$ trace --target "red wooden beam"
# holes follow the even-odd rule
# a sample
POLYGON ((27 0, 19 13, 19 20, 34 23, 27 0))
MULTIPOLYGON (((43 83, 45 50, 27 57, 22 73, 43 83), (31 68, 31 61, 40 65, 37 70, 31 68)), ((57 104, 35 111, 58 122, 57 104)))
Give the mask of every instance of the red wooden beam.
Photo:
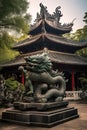
POLYGON ((74 71, 72 71, 72 91, 74 91, 75 86, 75 82, 74 71))
POLYGON ((22 71, 22 84, 24 84, 24 73, 22 71))

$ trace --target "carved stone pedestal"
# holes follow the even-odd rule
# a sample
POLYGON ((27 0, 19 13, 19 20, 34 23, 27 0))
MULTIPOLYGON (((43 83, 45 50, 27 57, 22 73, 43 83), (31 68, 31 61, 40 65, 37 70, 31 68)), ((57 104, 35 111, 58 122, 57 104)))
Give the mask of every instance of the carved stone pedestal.
MULTIPOLYGON (((70 108, 66 107, 68 103, 66 102, 58 103, 54 102, 56 103, 51 104, 53 103, 48 104, 44 103, 45 104, 41 105, 41 103, 36 104, 37 106, 39 105, 36 110, 34 109, 32 109, 36 106, 34 106, 31 110, 31 108, 29 108, 29 104, 31 103, 26 104, 25 102, 24 105, 24 106, 23 105, 23 103, 21 107, 21 104, 19 105, 21 109, 23 107, 23 109, 23 110, 14 109, 10 110, 8 110, 2 113, 2 120, 8 121, 11 122, 24 124, 28 125, 41 126, 47 127, 51 127, 55 125, 59 124, 72 119, 79 117, 78 114, 77 109, 73 108, 70 108), (56 106, 54 105, 58 104, 56 108, 52 106, 56 106), (25 108, 27 108, 25 111, 24 107, 25 105, 26 106, 25 108), (42 108, 43 108, 47 108, 46 110, 44 109, 42 110, 42 108), (41 108, 41 106, 43 106, 44 107, 41 108)), ((18 107, 16 102, 15 106, 16 104, 16 107, 18 107)))

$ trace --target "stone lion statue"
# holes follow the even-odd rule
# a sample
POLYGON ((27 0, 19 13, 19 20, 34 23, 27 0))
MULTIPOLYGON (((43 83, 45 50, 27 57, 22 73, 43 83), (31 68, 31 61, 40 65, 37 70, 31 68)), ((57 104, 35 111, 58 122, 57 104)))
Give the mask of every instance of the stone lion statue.
POLYGON ((65 94, 66 87, 66 83, 65 79, 63 75, 63 73, 59 73, 58 71, 54 71, 52 68, 52 64, 50 59, 47 53, 43 53, 41 54, 35 55, 28 57, 25 58, 26 62, 26 66, 20 66, 19 69, 20 70, 24 73, 25 77, 25 86, 26 90, 25 95, 27 101, 32 102, 32 101, 35 102, 45 102, 43 103, 50 102, 55 102, 62 101, 65 94), (33 100, 30 100, 31 99, 33 100))

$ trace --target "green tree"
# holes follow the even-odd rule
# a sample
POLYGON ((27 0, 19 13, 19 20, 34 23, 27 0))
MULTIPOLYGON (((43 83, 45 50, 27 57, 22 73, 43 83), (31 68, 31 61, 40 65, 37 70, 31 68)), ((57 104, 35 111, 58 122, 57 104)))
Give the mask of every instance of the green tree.
POLYGON ((0 63, 2 63, 4 61, 10 60, 17 56, 18 54, 19 56, 19 52, 16 51, 9 48, 16 42, 16 38, 15 40, 12 36, 10 36, 5 32, 1 35, 0 36, 0 63))
MULTIPOLYGON (((85 22, 85 26, 82 28, 75 31, 77 32, 73 33, 65 34, 64 36, 69 39, 70 39, 80 42, 87 42, 87 12, 85 12, 85 15, 83 21, 85 22)), ((83 48, 85 49, 82 49, 76 52, 78 54, 83 56, 87 56, 87 48, 83 48)))
POLYGON ((24 34, 25 35, 29 30, 29 25, 31 18, 30 14, 27 14, 27 10, 29 6, 29 2, 28 4, 27 0, 0 0, 0 62, 4 62, 3 61, 12 59, 20 53, 11 49, 12 45, 16 42, 16 40, 13 36, 9 36, 8 33, 11 32, 12 32, 12 30, 16 31, 20 34, 24 34))
POLYGON ((23 33, 27 32, 29 28, 29 24, 30 18, 31 18, 29 14, 27 14, 27 11, 29 4, 27 1, 28 0, 0 0, 0 30, 4 31, 2 30, 6 29, 4 30, 9 29, 15 29, 15 30, 20 32, 23 33))
MULTIPOLYGON (((78 38, 79 41, 83 42, 87 42, 87 12, 85 12, 85 17, 84 15, 83 21, 85 22, 85 26, 81 29, 77 30, 76 33, 78 32, 78 34, 79 34, 77 38, 78 38)), ((76 52, 79 54, 83 56, 87 56, 87 47, 78 51, 76 52)))

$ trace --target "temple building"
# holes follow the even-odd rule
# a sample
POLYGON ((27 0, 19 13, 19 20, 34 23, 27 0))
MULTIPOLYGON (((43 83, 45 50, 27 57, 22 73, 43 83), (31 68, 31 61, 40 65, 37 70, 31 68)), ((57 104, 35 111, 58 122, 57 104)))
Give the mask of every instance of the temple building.
POLYGON ((64 34, 68 33, 72 30, 73 22, 72 22, 68 24, 62 24, 60 23, 60 19, 62 16, 62 14, 60 10, 61 7, 59 6, 54 10, 56 11, 51 14, 49 13, 46 6, 44 6, 41 2, 40 5, 40 13, 37 13, 37 16, 34 23, 31 27, 29 33, 29 37, 26 39, 17 43, 13 48, 14 49, 19 51, 20 53, 20 55, 18 56, 13 60, 0 64, 0 67, 3 67, 1 71, 2 72, 3 72, 5 76, 5 73, 11 73, 15 72, 19 77, 18 66, 23 65, 25 65, 26 61, 25 61, 24 57, 26 57, 37 54, 40 54, 44 52, 48 53, 49 56, 53 64, 54 71, 55 70, 57 70, 61 72, 64 72, 66 79, 68 79, 67 86, 67 90, 78 90, 80 86, 79 80, 78 78, 81 73, 87 73, 87 58, 80 56, 75 53, 76 51, 81 49, 87 47, 87 42, 78 42, 67 39, 63 36, 64 34))

